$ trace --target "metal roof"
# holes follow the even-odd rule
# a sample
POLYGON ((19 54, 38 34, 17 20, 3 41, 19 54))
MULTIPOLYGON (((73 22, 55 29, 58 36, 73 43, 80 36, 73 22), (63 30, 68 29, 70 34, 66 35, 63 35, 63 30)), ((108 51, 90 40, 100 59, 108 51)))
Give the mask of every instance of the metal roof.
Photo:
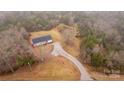
POLYGON ((32 39, 33 44, 39 43, 40 42, 49 41, 47 40, 52 40, 52 37, 49 35, 45 36, 44 36, 32 39))

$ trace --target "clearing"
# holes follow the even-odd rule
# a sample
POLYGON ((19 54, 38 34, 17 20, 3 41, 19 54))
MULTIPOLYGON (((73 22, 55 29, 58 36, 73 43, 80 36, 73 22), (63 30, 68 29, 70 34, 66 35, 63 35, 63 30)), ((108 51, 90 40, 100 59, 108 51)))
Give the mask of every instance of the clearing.
POLYGON ((33 65, 32 67, 32 71, 30 72, 29 68, 26 66, 27 67, 22 67, 16 71, 12 74, 8 74, 0 76, 0 80, 80 80, 80 73, 76 67, 74 67, 76 66, 70 63, 72 62, 68 62, 70 61, 66 59, 63 57, 59 56, 57 57, 51 57, 48 59, 43 63, 38 63, 33 65))
MULTIPOLYGON (((64 36, 61 31, 64 29, 72 29, 72 27, 62 24, 58 25, 55 29, 54 27, 53 29, 48 31, 44 31, 32 32, 30 38, 30 43, 32 39, 38 37, 46 35, 51 35, 52 36, 53 42, 60 42, 61 43, 63 48, 69 53, 75 57, 78 57, 79 55, 79 44, 80 44, 78 39, 75 37, 73 38, 75 39, 74 42, 74 46, 73 47, 70 45, 65 44, 64 40, 64 36)), ((49 53, 50 55, 53 49, 53 45, 52 44, 48 44, 46 45, 45 46, 44 51, 47 51, 47 53, 44 53, 48 56, 46 58, 50 56, 49 53)), ((38 46, 40 47, 36 47, 33 49, 34 53, 37 57, 39 56, 40 58, 41 47, 44 47, 42 46, 38 46)), ((63 59, 65 59, 64 56, 63 59)), ((69 33, 68 31, 67 33, 69 33)), ((78 69, 77 70, 78 72, 78 69)))
MULTIPOLYGON (((36 63, 33 65, 32 66, 32 71, 30 72, 29 68, 27 66, 21 67, 16 71, 12 74, 11 73, 9 74, 2 75, 0 76, 0 80, 80 80, 80 73, 77 67, 73 64, 67 59, 61 56, 59 56, 55 57, 51 55, 51 53, 53 49, 53 45, 52 44, 48 44, 44 46, 43 51, 45 51, 45 53, 44 53, 46 58, 45 62, 41 63, 36 63)), ((73 42, 75 42, 74 46, 70 46, 64 43, 63 38, 64 38, 59 30, 63 28, 61 25, 60 25, 55 28, 51 30, 47 31, 39 31, 30 33, 31 35, 29 39, 30 42, 32 38, 33 38, 46 35, 51 35, 53 39, 53 42, 60 42, 65 50, 72 55, 76 57, 79 55, 79 51, 76 51, 79 49, 78 44, 80 44, 75 41, 73 42)), ((42 50, 41 50, 43 46, 40 46, 32 48, 35 56, 39 58, 41 57, 40 53, 41 55, 42 50)), ((63 26, 66 27, 70 27, 68 26, 63 26)))
MULTIPOLYGON (((80 40, 78 38, 74 37, 73 44, 74 45, 69 45, 65 44, 64 39, 64 35, 62 34, 62 30, 65 29, 73 29, 73 27, 62 24, 59 24, 57 27, 52 29, 53 30, 46 31, 42 31, 32 32, 31 34, 30 41, 33 37, 34 38, 44 35, 51 35, 53 39, 53 42, 60 42, 65 50, 73 56, 77 58, 79 58, 80 50, 80 40)), ((75 33, 73 30, 74 34, 75 34, 75 33)), ((69 33, 68 31, 67 33, 69 33)))

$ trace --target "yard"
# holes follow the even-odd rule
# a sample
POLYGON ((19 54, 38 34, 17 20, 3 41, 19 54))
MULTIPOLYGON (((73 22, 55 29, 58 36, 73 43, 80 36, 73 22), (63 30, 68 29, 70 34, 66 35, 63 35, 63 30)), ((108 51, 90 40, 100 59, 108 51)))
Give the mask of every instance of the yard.
MULTIPOLYGON (((64 29, 72 29, 72 27, 61 24, 59 25, 55 28, 53 28, 53 29, 48 31, 44 31, 32 32, 31 34, 30 41, 33 37, 34 38, 46 35, 51 35, 53 39, 53 42, 61 42, 62 45, 65 50, 72 55, 77 58, 79 58, 80 50, 80 40, 75 37, 74 36, 73 45, 69 45, 65 44, 64 39, 64 35, 63 35, 61 30, 64 29)), ((53 46, 49 44, 46 46, 50 46, 49 47, 44 49, 48 50, 48 52, 49 54, 51 50, 52 52, 53 46)), ((35 51, 41 51, 38 49, 42 49, 39 47, 34 48, 35 51)), ((71 33, 69 32, 67 31, 67 33, 71 33)), ((38 54, 38 53, 39 52, 35 53, 38 54)))
POLYGON ((80 73, 77 68, 66 59, 60 56, 58 57, 51 57, 48 59, 43 63, 38 63, 33 65, 32 67, 32 71, 30 72, 29 68, 24 66, 25 67, 22 67, 16 71, 12 74, 8 74, 0 76, 0 80, 80 80, 80 73))
MULTIPOLYGON (((62 38, 59 32, 54 29, 47 31, 42 31, 34 32, 30 33, 31 35, 29 39, 30 44, 31 42, 31 40, 38 37, 42 36, 49 35, 52 37, 53 41, 53 42, 57 42, 57 41, 61 42, 62 40, 62 38)), ((49 56, 53 49, 53 46, 50 44, 46 44, 46 45, 35 47, 32 48, 35 56, 38 57, 40 57, 41 53, 41 52, 45 52, 43 53, 47 56, 49 56)))

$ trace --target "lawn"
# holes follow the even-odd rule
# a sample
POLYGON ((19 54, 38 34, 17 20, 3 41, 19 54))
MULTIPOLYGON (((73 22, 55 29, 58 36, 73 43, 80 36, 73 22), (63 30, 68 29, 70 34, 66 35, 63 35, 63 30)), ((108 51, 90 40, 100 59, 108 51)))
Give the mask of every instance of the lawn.
POLYGON ((32 67, 32 71, 30 72, 29 68, 24 66, 25 67, 22 67, 16 71, 12 74, 8 74, 0 76, 0 80, 80 80, 80 73, 78 69, 68 60, 60 56, 56 57, 51 57, 48 59, 43 63, 38 63, 33 65, 32 67))

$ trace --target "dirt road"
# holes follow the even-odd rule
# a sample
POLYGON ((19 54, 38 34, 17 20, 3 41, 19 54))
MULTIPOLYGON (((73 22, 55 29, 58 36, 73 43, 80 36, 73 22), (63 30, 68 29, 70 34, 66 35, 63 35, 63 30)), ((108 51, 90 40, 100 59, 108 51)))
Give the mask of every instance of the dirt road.
POLYGON ((60 55, 68 59, 74 64, 77 66, 81 74, 80 80, 92 80, 92 78, 90 78, 90 76, 87 72, 83 66, 76 58, 72 56, 64 50, 59 42, 55 42, 57 43, 53 43, 54 47, 53 52, 52 50, 52 55, 56 56, 60 55))

